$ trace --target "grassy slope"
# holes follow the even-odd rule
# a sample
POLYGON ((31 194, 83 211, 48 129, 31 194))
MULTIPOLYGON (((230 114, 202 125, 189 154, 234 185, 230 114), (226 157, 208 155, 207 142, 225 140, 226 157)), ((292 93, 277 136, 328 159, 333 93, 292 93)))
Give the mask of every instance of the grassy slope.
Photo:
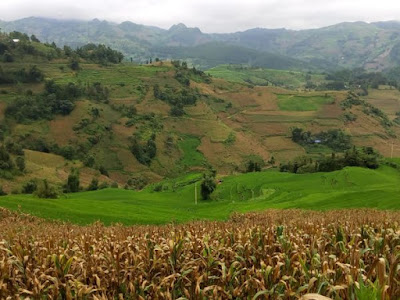
MULTIPOLYGON (((173 177, 192 170, 198 170, 208 163, 218 170, 218 174, 230 174, 242 166, 249 155, 256 155, 268 161, 273 155, 278 164, 308 152, 315 155, 330 153, 329 148, 309 147, 305 149, 290 139, 290 128, 300 127, 316 132, 334 128, 340 128, 353 136, 353 142, 358 146, 373 146, 386 156, 391 154, 389 145, 393 142, 397 145, 399 139, 389 137, 387 131, 373 117, 365 115, 355 107, 352 111, 358 117, 355 122, 347 123, 343 121, 343 111, 340 107, 340 101, 346 97, 346 92, 319 91, 313 92, 296 92, 269 86, 251 86, 214 78, 209 84, 194 79, 190 85, 203 95, 196 105, 185 108, 186 116, 172 119, 168 114, 170 106, 154 98, 153 89, 154 84, 179 88, 180 84, 174 79, 175 71, 169 63, 156 63, 148 66, 134 65, 129 63, 104 67, 98 65, 81 63, 82 71, 72 72, 64 59, 46 62, 27 58, 10 64, 0 64, 4 70, 16 70, 36 64, 44 72, 47 79, 54 78, 57 83, 78 82, 85 85, 99 81, 110 89, 110 103, 114 105, 135 105, 140 116, 155 112, 157 121, 163 128, 157 132, 157 156, 150 167, 141 165, 129 151, 129 137, 137 131, 146 137, 152 133, 153 123, 141 121, 133 126, 125 126, 127 119, 109 105, 82 98, 69 116, 57 116, 51 121, 42 120, 28 124, 17 124, 7 121, 10 135, 21 136, 26 134, 63 146, 86 142, 89 137, 99 136, 101 141, 90 150, 90 154, 96 158, 96 164, 106 166, 111 178, 101 177, 100 181, 116 182, 123 187, 132 176, 143 176, 150 182, 160 181, 164 176, 173 177), (92 119, 90 113, 92 106, 100 109, 100 116, 85 128, 77 131, 72 129, 84 119, 92 119), (168 137, 173 137, 173 146, 168 150, 164 144, 168 137), (113 133, 108 134, 103 128, 110 125, 113 133), (234 137, 231 143, 225 143, 229 136, 234 137)), ((7 192, 20 188, 23 183, 32 178, 48 178, 53 183, 60 184, 64 183, 72 167, 81 168, 81 183, 85 188, 93 177, 100 176, 98 171, 82 167, 82 163, 64 160, 58 165, 42 165, 39 160, 33 162, 28 155, 26 175, 10 180, 0 179, 0 183, 7 192)), ((7 104, 30 89, 35 93, 43 91, 43 83, 34 84, 0 85, 0 119, 4 119, 4 110, 7 104)), ((388 112, 398 104, 396 91, 373 90, 368 101, 388 112)), ((262 78, 264 73, 288 82, 293 78, 304 84, 307 74, 302 73, 260 69, 244 69, 262 78)), ((395 126, 391 129, 400 137, 400 126, 395 126)), ((396 146, 393 156, 400 156, 396 146)), ((231 75, 237 75, 235 68, 231 75)))
POLYGON ((318 96, 307 96, 289 95, 278 95, 278 104, 279 108, 283 111, 317 111, 322 105, 330 103, 334 100, 330 97, 318 96))
POLYGON ((13 195, 0 198, 0 206, 15 210, 19 209, 45 218, 51 218, 71 221, 75 223, 84 224, 99 220, 107 224, 118 222, 125 224, 159 224, 174 221, 181 222, 197 219, 225 219, 234 211, 244 212, 272 208, 299 208, 312 209, 355 208, 366 207, 382 209, 400 209, 400 203, 398 197, 400 190, 400 173, 394 169, 387 167, 383 167, 377 170, 372 170, 357 168, 348 168, 336 172, 299 175, 270 171, 225 177, 222 184, 218 186, 214 196, 219 200, 206 202, 200 200, 198 205, 194 205, 194 183, 178 187, 199 177, 191 174, 180 183, 176 181, 164 183, 171 184, 177 187, 175 192, 154 192, 149 188, 141 192, 112 189, 66 195, 62 198, 55 200, 45 200, 26 195, 13 195))
MULTIPOLYGON (((228 65, 220 65, 210 69, 206 72, 217 78, 221 78, 227 80, 240 83, 250 83, 256 85, 278 85, 293 89, 302 88, 307 84, 307 75, 305 72, 282 70, 259 68, 253 68, 228 65)), ((318 74, 310 74, 310 78, 309 80, 315 84, 321 84, 324 80, 324 75, 318 74)))

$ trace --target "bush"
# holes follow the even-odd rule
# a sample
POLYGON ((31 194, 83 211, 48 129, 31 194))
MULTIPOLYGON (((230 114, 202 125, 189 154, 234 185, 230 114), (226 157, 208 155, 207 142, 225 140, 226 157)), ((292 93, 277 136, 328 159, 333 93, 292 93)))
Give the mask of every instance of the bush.
POLYGON ((94 166, 95 162, 95 160, 93 156, 89 155, 87 155, 86 157, 85 155, 84 162, 83 160, 85 166, 90 167, 90 168, 94 166))
POLYGON ((0 148, 0 169, 3 170, 7 170, 11 171, 14 167, 14 164, 8 152, 3 145, 0 148))
POLYGON ((140 190, 144 188, 148 183, 148 181, 145 177, 138 175, 131 178, 127 181, 127 186, 128 188, 132 188, 136 190, 140 190))
POLYGON ((108 88, 103 86, 100 82, 95 82, 87 87, 86 90, 86 94, 89 99, 97 101, 102 102, 108 103, 109 97, 109 90, 108 88))
POLYGON ((203 174, 203 179, 201 183, 200 189, 201 195, 203 200, 207 200, 210 199, 210 196, 215 189, 216 187, 215 176, 215 172, 209 172, 203 174))
POLYGON ((259 172, 261 171, 261 167, 258 163, 253 161, 254 160, 250 160, 247 164, 246 168, 246 172, 259 172))
POLYGON ((71 58, 68 65, 71 69, 72 70, 76 71, 80 70, 79 60, 75 57, 74 57, 72 58, 71 58))
POLYGON ((179 105, 175 105, 171 107, 169 114, 174 117, 179 117, 184 115, 185 113, 184 108, 183 110, 183 106, 179 105))
POLYGON ((99 172, 103 175, 108 177, 109 175, 108 171, 107 170, 104 166, 99 166, 99 172))
POLYGON ((9 51, 5 51, 3 55, 2 56, 2 61, 5 63, 9 63, 14 61, 14 57, 13 56, 9 51))
POLYGON ((72 170, 68 177, 67 182, 65 186, 65 192, 68 193, 74 193, 79 192, 80 188, 80 184, 79 173, 77 170, 72 170))
POLYGON ((353 122, 357 120, 357 116, 350 112, 345 112, 343 115, 343 119, 345 123, 348 123, 353 122))
POLYGON ((118 188, 119 187, 117 182, 113 182, 110 187, 113 188, 118 188))
POLYGON ((39 183, 37 187, 37 189, 34 194, 40 198, 49 199, 54 199, 58 198, 59 194, 55 188, 54 186, 50 185, 46 179, 45 179, 39 183))
POLYGON ((98 188, 99 190, 109 188, 109 184, 106 182, 102 182, 99 186, 98 188))
POLYGON ((138 137, 133 137, 132 139, 131 150, 132 153, 138 161, 142 164, 149 166, 151 163, 152 159, 156 156, 157 148, 155 141, 156 137, 154 133, 147 141, 147 142, 143 144, 143 143, 139 141, 138 137))
POLYGON ((35 180, 31 180, 27 182, 22 186, 21 192, 24 194, 30 194, 34 193, 37 189, 37 184, 35 180))
POLYGON ((4 191, 2 186, 0 186, 0 196, 4 196, 8 194, 4 191))
POLYGON ((88 191, 93 191, 98 190, 99 186, 98 185, 98 180, 97 178, 93 178, 91 182, 87 188, 88 191))
POLYGON ((18 169, 22 172, 25 170, 25 161, 24 157, 20 156, 18 156, 15 161, 16 164, 18 169))

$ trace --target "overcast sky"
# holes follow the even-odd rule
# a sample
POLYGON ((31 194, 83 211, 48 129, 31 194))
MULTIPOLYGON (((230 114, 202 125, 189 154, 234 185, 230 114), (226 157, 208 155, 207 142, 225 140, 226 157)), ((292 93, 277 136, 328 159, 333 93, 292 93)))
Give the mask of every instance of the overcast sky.
POLYGON ((191 27, 198 27, 205 32, 234 32, 256 27, 301 29, 321 27, 345 21, 380 21, 400 19, 400 0, 257 0, 203 0, 199 1, 185 0, 0 0, 0 19, 8 21, 31 16, 36 16, 68 19, 72 18, 88 20, 95 18, 118 22, 129 20, 133 22, 167 28, 176 23, 183 23, 191 27))

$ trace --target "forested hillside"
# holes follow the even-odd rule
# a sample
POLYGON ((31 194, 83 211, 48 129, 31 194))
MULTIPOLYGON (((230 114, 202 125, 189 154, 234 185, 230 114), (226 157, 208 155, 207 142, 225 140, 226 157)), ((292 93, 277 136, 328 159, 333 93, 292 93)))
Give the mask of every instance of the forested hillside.
POLYGON ((16 30, 33 34, 43 41, 54 42, 59 46, 68 45, 74 48, 89 43, 101 43, 111 46, 120 51, 129 59, 144 62, 150 58, 173 59, 182 59, 191 61, 203 69, 226 63, 245 63, 254 66, 268 67, 282 69, 314 68, 330 70, 342 67, 350 68, 361 67, 372 70, 381 70, 393 67, 400 62, 400 26, 398 22, 387 22, 367 23, 363 22, 343 23, 323 28, 297 31, 282 29, 268 29, 256 28, 241 32, 222 34, 212 34, 204 33, 198 28, 189 28, 182 24, 174 25, 169 30, 127 22, 119 24, 95 19, 91 21, 73 21, 38 18, 27 18, 11 22, 0 22, 0 28, 8 32, 16 30))

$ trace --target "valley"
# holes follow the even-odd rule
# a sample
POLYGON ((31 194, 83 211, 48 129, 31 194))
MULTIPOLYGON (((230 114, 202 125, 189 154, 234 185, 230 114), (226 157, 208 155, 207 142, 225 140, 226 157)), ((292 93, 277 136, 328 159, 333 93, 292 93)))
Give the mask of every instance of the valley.
MULTIPOLYGON (((167 29, 127 22, 29 17, 0 23, 0 299, 179 299, 395 300, 400 298, 400 67, 400 23, 396 21, 374 22, 346 22, 315 29, 269 29, 257 28, 231 33, 207 33, 180 23, 167 29)), ((223 10, 225 15, 239 3, 229 3, 223 10)), ((161 9, 152 2, 151 18, 161 9)), ((106 11, 113 11, 123 1, 107 6, 106 11)), ((68 13, 72 0, 62 10, 68 13)), ((95 5, 104 9, 105 1, 95 5)), ((237 22, 247 13, 243 9, 237 22)), ((0 8, 14 7, 11 2, 0 8)))

